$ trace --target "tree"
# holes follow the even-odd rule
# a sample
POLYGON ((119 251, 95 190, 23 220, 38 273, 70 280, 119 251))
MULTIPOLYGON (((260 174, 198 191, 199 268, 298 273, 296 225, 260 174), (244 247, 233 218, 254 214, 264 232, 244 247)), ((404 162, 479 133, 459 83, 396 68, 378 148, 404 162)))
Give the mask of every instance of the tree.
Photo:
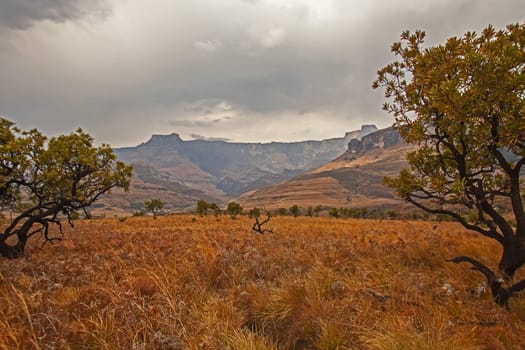
POLYGON ((239 215, 240 215, 243 209, 241 205, 239 203, 232 201, 233 202, 229 202, 226 211, 228 215, 230 215, 231 218, 234 219, 239 215))
POLYGON ((338 218, 340 217, 340 213, 338 209, 339 208, 331 208, 328 213, 329 216, 334 218, 338 218))
POLYGON ((196 209, 197 213, 201 216, 206 216, 207 212, 210 207, 209 203, 202 199, 201 199, 197 202, 196 209))
POLYGON ((0 205, 3 210, 8 209, 17 214, 0 235, 0 254, 7 258, 17 258, 23 255, 27 241, 33 236, 41 235, 45 243, 60 239, 60 237, 51 235, 49 231, 50 226, 55 225, 61 228, 60 217, 65 217, 71 225, 79 209, 87 213, 87 208, 104 194, 116 187, 128 190, 132 171, 131 167, 117 160, 112 150, 107 144, 97 147, 93 146, 93 138, 80 129, 70 134, 53 137, 49 139, 37 130, 21 131, 10 121, 0 118, 0 205))
POLYGON ((158 198, 153 198, 150 200, 145 200, 144 204, 147 210, 153 214, 153 218, 156 219, 156 216, 159 211, 164 207, 164 202, 158 198))
POLYGON ((254 215, 250 217, 255 218, 255 222, 252 227, 252 230, 258 233, 262 234, 269 233, 273 233, 273 230, 269 229, 263 229, 263 225, 264 225, 269 222, 271 218, 271 214, 268 210, 264 210, 264 211, 266 215, 266 219, 259 221, 260 216, 261 212, 259 208, 253 208, 252 210, 254 215))
POLYGON ((300 207, 296 205, 294 205, 289 208, 290 213, 294 216, 292 217, 297 217, 300 213, 300 207))
POLYGON ((215 203, 210 203, 212 204, 209 204, 208 208, 213 211, 213 213, 215 217, 219 217, 221 213, 221 210, 219 206, 215 203))
MULTIPOLYGON (((392 44, 391 50, 400 59, 379 70, 373 88, 384 87, 387 100, 383 108, 395 117, 395 126, 405 141, 420 147, 408 154, 410 169, 403 169, 397 178, 387 178, 384 183, 394 188, 402 198, 429 213, 446 215, 456 220, 465 227, 498 242, 503 249, 498 268, 505 278, 512 279, 515 273, 525 262, 525 223, 523 179, 520 175, 525 159, 525 24, 516 24, 497 31, 490 25, 479 35, 471 32, 448 39, 444 45, 423 48, 425 33, 421 31, 401 33, 401 42, 392 44), (461 214, 461 208, 474 215, 461 214)), ((471 258, 463 257, 452 261, 472 263, 474 269, 487 275, 488 268, 471 258)), ((498 280, 489 274, 491 281, 498 280)))
POLYGON ((248 215, 250 218, 258 218, 261 214, 261 209, 256 207, 253 208, 249 210, 248 215))

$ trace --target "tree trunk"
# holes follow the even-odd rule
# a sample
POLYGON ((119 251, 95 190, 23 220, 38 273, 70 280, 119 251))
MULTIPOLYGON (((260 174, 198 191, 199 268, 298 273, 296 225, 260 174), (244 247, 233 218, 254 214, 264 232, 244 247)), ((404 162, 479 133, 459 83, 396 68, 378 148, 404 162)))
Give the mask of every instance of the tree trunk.
POLYGON ((24 253, 25 243, 26 242, 18 241, 16 245, 12 245, 12 246, 6 243, 7 242, 0 241, 0 255, 8 259, 14 259, 22 257, 24 253))
POLYGON ((509 278, 513 278, 516 271, 525 264, 525 238, 517 236, 513 236, 515 237, 505 239, 503 246, 503 251, 501 259, 499 265, 499 270, 505 273, 509 278))

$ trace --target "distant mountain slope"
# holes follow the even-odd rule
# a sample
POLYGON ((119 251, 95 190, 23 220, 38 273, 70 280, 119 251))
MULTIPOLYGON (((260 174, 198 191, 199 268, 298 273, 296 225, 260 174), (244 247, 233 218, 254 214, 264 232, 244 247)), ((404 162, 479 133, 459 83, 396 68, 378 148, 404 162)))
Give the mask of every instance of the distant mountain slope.
POLYGON ((246 208, 263 206, 269 209, 283 207, 287 208, 295 204, 303 207, 319 205, 335 207, 386 207, 402 205, 404 203, 394 195, 393 191, 381 185, 385 176, 395 176, 401 168, 407 166, 406 154, 413 146, 406 145, 394 129, 386 128, 365 136, 361 140, 355 139, 350 142, 347 150, 344 154, 332 161, 314 170, 278 184, 246 193, 239 197, 238 201, 246 208))
POLYGON ((365 125, 359 130, 346 133, 344 137, 319 141, 254 143, 233 143, 222 141, 194 140, 183 141, 178 134, 152 136, 150 140, 138 146, 115 149, 118 158, 134 166, 134 176, 130 192, 113 194, 104 200, 106 207, 137 208, 146 199, 158 197, 165 201, 167 210, 182 210, 194 207, 197 200, 201 198, 219 203, 224 202, 243 193, 281 182, 327 163, 345 152, 350 141, 364 136, 378 129, 373 125, 365 125))

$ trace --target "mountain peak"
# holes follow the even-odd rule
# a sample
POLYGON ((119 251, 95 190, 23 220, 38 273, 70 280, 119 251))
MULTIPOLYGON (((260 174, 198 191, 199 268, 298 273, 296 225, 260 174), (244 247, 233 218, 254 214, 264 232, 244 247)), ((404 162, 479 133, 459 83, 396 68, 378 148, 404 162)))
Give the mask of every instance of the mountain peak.
POLYGON ((180 137, 180 135, 176 133, 172 133, 172 134, 165 135, 155 134, 144 144, 146 145, 156 147, 162 147, 176 145, 181 143, 184 142, 180 137))

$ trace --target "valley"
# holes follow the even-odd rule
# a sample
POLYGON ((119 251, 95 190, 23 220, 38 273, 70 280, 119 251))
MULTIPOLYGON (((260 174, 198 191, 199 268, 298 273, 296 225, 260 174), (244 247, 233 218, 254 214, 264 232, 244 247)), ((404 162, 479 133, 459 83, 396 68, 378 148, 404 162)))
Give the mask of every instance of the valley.
POLYGON ((148 141, 136 147, 116 149, 117 157, 134 166, 134 175, 129 193, 116 191, 103 200, 95 212, 111 211, 121 214, 140 209, 144 201, 154 197, 164 201, 168 212, 192 211, 200 198, 224 206, 228 201, 236 200, 246 208, 261 206, 271 208, 288 207, 292 205, 306 206, 388 208, 404 205, 382 183, 384 176, 396 174, 406 163, 404 158, 410 147, 404 144, 397 133, 391 128, 379 130, 374 125, 364 125, 358 130, 346 133, 344 137, 324 140, 287 143, 231 143, 223 141, 182 140, 178 134, 164 135, 155 135, 148 141))

